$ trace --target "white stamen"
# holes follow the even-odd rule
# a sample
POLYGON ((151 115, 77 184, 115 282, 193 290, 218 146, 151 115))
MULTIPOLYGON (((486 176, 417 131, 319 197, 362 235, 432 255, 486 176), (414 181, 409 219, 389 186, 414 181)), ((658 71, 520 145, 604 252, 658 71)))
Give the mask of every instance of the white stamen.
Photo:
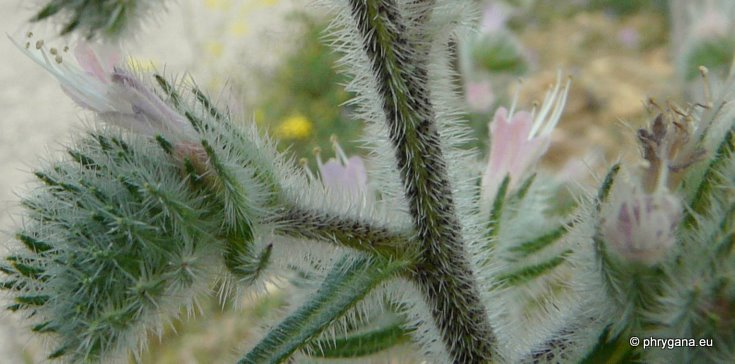
POLYGON ((346 165, 348 162, 348 158, 341 147, 338 143, 337 136, 333 134, 330 138, 332 145, 336 155, 337 159, 342 162, 343 165, 346 165))
POLYGON ((561 94, 561 97, 555 105, 555 106, 548 123, 546 123, 546 126, 542 132, 542 134, 547 134, 551 133, 559 121, 562 113, 564 109, 568 94, 569 89, 571 84, 571 76, 567 80, 567 81, 561 94))
POLYGON ((516 87, 514 93, 511 104, 510 109, 508 113, 507 119, 511 121, 516 107, 519 96, 519 95, 523 80, 520 77, 517 81, 516 87))
POLYGON ((323 162, 321 158, 321 148, 317 146, 318 147, 314 147, 312 151, 317 161, 318 168, 320 168, 321 169, 323 165, 323 162))
POLYGON ((299 163, 302 168, 306 174, 309 181, 311 182, 316 181, 316 177, 310 169, 308 165, 308 160, 305 158, 300 158, 299 163))
POLYGON ((540 111, 536 115, 536 106, 534 106, 531 115, 533 122, 532 128, 528 136, 529 140, 540 135, 547 135, 552 132, 559 120, 564 108, 571 82, 571 78, 568 78, 563 89, 559 90, 562 86, 561 77, 561 73, 559 70, 555 85, 548 91, 540 108, 540 111))

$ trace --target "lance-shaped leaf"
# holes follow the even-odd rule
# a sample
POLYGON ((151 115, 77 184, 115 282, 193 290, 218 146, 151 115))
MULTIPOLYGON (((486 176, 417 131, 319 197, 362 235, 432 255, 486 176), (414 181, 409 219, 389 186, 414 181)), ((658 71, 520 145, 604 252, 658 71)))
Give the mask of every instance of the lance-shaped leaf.
POLYGON ((325 279, 321 286, 307 302, 270 331, 245 357, 240 360, 238 364, 265 363, 279 363, 285 361, 291 355, 315 338, 354 306, 374 288, 384 281, 396 275, 407 266, 406 262, 400 261, 386 261, 361 257, 356 259, 347 257, 343 257, 332 269, 325 279))
POLYGON ((365 327, 358 327, 343 335, 332 339, 324 339, 314 340, 307 349, 309 354, 314 357, 329 358, 357 358, 378 353, 391 348, 395 346, 409 341, 411 331, 405 328, 406 324, 402 317, 392 312, 385 312, 382 316, 375 319, 379 322, 366 323, 365 327))

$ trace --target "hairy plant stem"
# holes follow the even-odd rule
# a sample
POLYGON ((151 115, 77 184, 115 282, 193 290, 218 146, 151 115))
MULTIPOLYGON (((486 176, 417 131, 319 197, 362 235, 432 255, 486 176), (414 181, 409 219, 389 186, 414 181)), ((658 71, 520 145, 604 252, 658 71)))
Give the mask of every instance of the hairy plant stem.
POLYGON ((410 231, 393 231, 389 227, 377 225, 371 222, 337 215, 326 212, 285 203, 283 207, 279 209, 274 222, 276 226, 275 233, 297 238, 317 240, 335 244, 392 260, 403 259, 414 262, 416 254, 415 249, 416 245, 410 231))
MULTIPOLYGON (((429 306, 434 323, 440 334, 445 348, 453 361, 459 363, 478 363, 490 361, 494 337, 485 309, 480 300, 476 281, 467 259, 460 225, 455 209, 454 201, 428 87, 427 48, 430 44, 419 27, 409 30, 393 0, 350 0, 351 12, 363 40, 363 49, 366 53, 382 100, 382 105, 409 206, 421 248, 420 257, 410 277, 416 282, 429 306), (406 37, 410 30, 412 37, 406 37)), ((421 23, 431 12, 433 1, 428 0, 412 3, 419 16, 411 23, 421 23)))

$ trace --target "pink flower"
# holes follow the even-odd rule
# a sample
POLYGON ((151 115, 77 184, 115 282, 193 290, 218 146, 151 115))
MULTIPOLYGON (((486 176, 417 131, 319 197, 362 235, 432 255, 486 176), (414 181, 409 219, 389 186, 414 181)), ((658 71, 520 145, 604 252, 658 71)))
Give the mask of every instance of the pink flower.
POLYGON ((676 239, 674 234, 682 216, 680 198, 664 189, 653 193, 646 193, 621 181, 622 185, 605 213, 602 223, 602 233, 606 243, 612 252, 627 261, 651 266, 661 261, 667 252, 674 244, 676 239))
POLYGON ((501 31, 504 27, 510 15, 507 6, 497 2, 492 2, 484 8, 479 30, 484 33, 495 33, 501 31))
POLYGON ((489 81, 467 81, 465 88, 467 102, 471 110, 478 112, 486 112, 490 110, 495 100, 495 96, 493 92, 492 87, 489 81))
POLYGON ((618 31, 617 36, 619 42, 623 45, 629 48, 633 49, 638 47, 640 43, 640 37, 641 39, 639 32, 635 28, 631 27, 625 27, 618 31))
POLYGON ((503 106, 496 111, 493 121, 489 124, 490 132, 490 151, 488 164, 482 179, 482 201, 493 201, 501 183, 506 176, 510 176, 510 190, 519 184, 527 173, 538 161, 547 150, 551 140, 550 136, 553 129, 558 122, 565 104, 570 84, 569 79, 562 89, 559 74, 556 84, 546 97, 538 113, 534 110, 531 114, 521 111, 514 115, 513 111, 515 104, 515 99, 509 113, 503 106))
POLYGON ((51 48, 47 50, 43 40, 38 40, 32 45, 29 32, 29 40, 23 47, 11 38, 13 43, 35 62, 43 67, 57 79, 65 93, 80 106, 99 114, 104 121, 144 135, 153 135, 159 133, 177 133, 190 134, 194 133, 192 126, 175 110, 168 105, 140 80, 130 72, 119 65, 120 61, 119 53, 112 49, 101 46, 97 50, 82 41, 74 48, 74 57, 67 57, 68 47, 61 50, 51 48))
POLYGON ((319 154, 317 154, 317 162, 322 182, 327 189, 350 196, 360 197, 364 196, 367 191, 367 173, 363 160, 358 156, 353 156, 348 158, 337 142, 336 138, 332 137, 332 142, 335 150, 336 158, 331 158, 325 163, 323 163, 319 154))

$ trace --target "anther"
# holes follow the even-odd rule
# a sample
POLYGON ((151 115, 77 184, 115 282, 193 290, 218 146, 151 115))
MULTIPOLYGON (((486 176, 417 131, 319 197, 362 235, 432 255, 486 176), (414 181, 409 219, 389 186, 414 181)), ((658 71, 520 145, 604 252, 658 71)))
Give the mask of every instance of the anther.
POLYGON ((53 55, 57 55, 58 52, 56 48, 50 48, 49 51, 49 53, 53 55))
POLYGON ((38 40, 35 44, 35 48, 37 49, 41 49, 43 47, 44 43, 44 41, 42 40, 38 40))

